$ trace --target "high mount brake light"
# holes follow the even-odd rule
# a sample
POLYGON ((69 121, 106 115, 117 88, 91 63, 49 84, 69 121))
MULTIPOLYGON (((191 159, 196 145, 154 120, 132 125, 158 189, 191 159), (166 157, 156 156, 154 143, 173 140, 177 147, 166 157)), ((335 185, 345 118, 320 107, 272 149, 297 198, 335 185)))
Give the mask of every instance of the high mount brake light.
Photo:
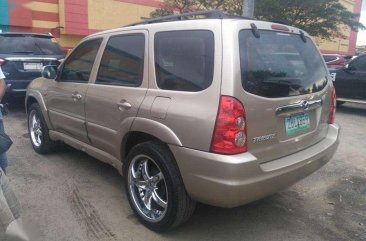
POLYGON ((287 27, 283 25, 277 24, 272 24, 271 27, 273 30, 278 30, 283 31, 290 32, 290 29, 287 27))
POLYGON ((222 154, 237 154, 242 153, 247 151, 247 125, 244 106, 238 100, 233 97, 225 96, 221 96, 220 101, 218 113, 216 121, 215 129, 213 134, 211 148, 211 152, 222 154))

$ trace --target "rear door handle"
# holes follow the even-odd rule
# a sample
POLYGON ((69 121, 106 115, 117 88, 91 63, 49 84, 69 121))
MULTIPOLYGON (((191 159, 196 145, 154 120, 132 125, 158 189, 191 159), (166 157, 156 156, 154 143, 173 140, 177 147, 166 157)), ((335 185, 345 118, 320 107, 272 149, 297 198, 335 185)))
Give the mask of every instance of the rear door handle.
POLYGON ((131 109, 132 105, 125 100, 120 101, 122 102, 117 103, 117 107, 118 105, 119 110, 124 111, 122 110, 127 110, 131 109))
POLYGON ((82 99, 82 95, 79 93, 74 93, 73 95, 72 93, 72 98, 76 101, 78 101, 82 99))

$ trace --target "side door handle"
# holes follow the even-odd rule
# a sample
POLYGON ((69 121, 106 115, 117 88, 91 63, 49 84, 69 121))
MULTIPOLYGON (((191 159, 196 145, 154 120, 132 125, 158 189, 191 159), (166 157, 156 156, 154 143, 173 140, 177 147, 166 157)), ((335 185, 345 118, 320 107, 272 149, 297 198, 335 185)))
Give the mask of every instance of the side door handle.
POLYGON ((117 103, 117 105, 119 109, 119 110, 124 111, 122 110, 127 110, 131 109, 132 105, 128 102, 125 100, 120 101, 122 102, 117 103))
POLYGON ((74 101, 80 101, 82 99, 82 95, 80 93, 74 92, 76 93, 72 94, 72 99, 73 97, 74 101))

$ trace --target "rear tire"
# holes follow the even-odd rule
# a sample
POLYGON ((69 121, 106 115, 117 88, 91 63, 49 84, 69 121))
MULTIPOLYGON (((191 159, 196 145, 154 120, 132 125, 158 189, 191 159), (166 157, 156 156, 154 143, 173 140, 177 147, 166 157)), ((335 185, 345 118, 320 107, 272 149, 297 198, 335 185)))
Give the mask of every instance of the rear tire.
POLYGON ((51 140, 49 136, 49 130, 45 121, 40 107, 38 103, 33 103, 28 110, 28 131, 30 139, 32 145, 34 150, 38 153, 42 154, 46 154, 51 153, 55 151, 57 146, 57 142, 51 140))
POLYGON ((126 167, 124 170, 125 187, 130 205, 140 221, 148 228, 157 232, 162 232, 170 230, 182 224, 190 218, 194 211, 196 203, 188 195, 186 191, 174 158, 169 149, 163 144, 156 141, 149 141, 137 145, 132 148, 127 157, 126 167))

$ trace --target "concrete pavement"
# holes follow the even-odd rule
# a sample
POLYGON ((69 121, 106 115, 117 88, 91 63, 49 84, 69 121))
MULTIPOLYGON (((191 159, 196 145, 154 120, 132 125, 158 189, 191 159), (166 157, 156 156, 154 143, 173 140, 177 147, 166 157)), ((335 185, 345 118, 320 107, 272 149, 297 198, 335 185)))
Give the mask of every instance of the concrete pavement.
POLYGON ((302 181, 286 190, 262 200, 234 209, 223 209, 199 204, 193 216, 183 227, 165 234, 158 234, 150 231, 138 222, 129 206, 123 187, 122 179, 115 169, 83 153, 67 147, 54 154, 45 156, 34 153, 28 138, 25 113, 21 103, 14 104, 10 115, 6 117, 5 123, 8 134, 13 138, 14 144, 8 154, 11 163, 7 173, 23 207, 23 217, 28 229, 37 241, 152 240, 245 240, 253 241, 284 240, 298 241, 303 240, 315 241, 317 240, 348 241, 366 240, 366 106, 347 104, 337 110, 336 121, 342 126, 341 143, 335 156, 326 166, 302 181))

